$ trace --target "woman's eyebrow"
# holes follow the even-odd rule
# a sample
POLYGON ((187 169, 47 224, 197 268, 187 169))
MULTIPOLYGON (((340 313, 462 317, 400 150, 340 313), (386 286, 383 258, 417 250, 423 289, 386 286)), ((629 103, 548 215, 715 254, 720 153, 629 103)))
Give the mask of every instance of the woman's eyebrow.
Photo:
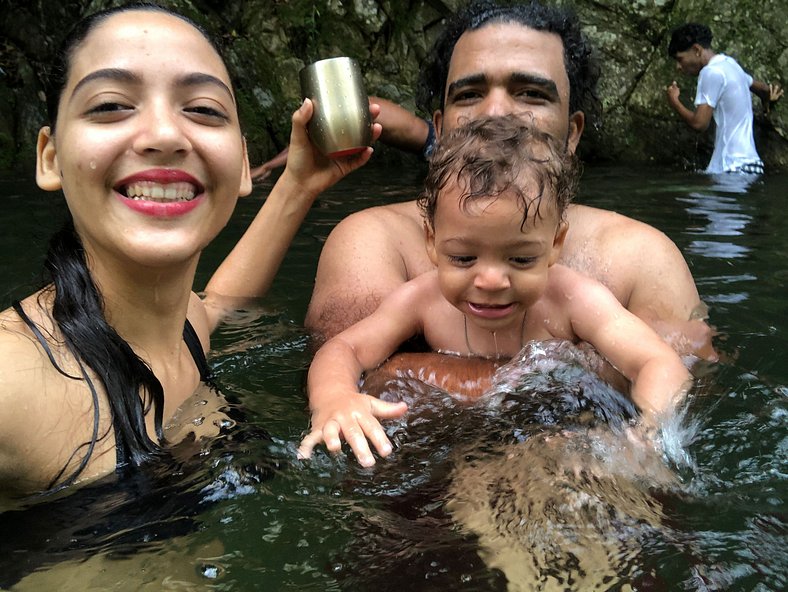
POLYGON ((220 79, 210 74, 199 72, 194 72, 183 76, 178 79, 177 84, 184 86, 197 86, 205 84, 208 84, 216 86, 223 90, 232 100, 235 104, 235 98, 230 88, 220 79))
MULTIPOLYGON (((104 79, 127 83, 138 84, 142 83, 141 77, 129 70, 117 68, 106 68, 97 70, 88 74, 79 81, 75 86, 72 92, 72 96, 82 87, 95 80, 104 79)), ((196 72, 183 75, 175 83, 180 86, 197 86, 207 84, 213 85, 219 88, 223 91, 235 102, 234 96, 230 88, 220 79, 210 74, 199 72, 196 72)))
POLYGON ((131 71, 125 69, 115 68, 106 68, 94 71, 88 74, 79 81, 75 86, 72 92, 72 97, 82 87, 95 80, 104 79, 130 83, 140 83, 141 79, 131 71))

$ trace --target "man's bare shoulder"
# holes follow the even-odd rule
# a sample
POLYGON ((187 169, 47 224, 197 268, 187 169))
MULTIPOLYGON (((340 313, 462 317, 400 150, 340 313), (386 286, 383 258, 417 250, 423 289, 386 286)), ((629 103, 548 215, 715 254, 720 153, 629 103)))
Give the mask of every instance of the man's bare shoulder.
POLYGON ((700 299, 689 268, 681 252, 673 241, 661 231, 643 222, 612 212, 575 204, 567 213, 569 229, 560 262, 603 283, 628 310, 650 323, 660 319, 687 321, 700 304, 700 299))
POLYGON ((422 220, 420 212, 415 201, 409 201, 372 207, 352 213, 337 224, 330 234, 329 240, 340 238, 345 239, 357 240, 360 232, 362 237, 368 234, 375 234, 379 236, 382 232, 383 237, 395 238, 401 231, 422 231, 422 220))
POLYGON ((414 201, 369 208, 352 214, 340 222, 329 235, 320 255, 313 294, 304 324, 313 332, 329 337, 372 312, 383 298, 398 286, 430 268, 424 245, 424 233, 419 210, 414 201))
POLYGON ((683 274, 686 265, 680 252, 672 240, 659 230, 645 223, 614 212, 574 204, 567 212, 569 231, 559 260, 571 268, 591 276, 605 284, 616 294, 629 283, 624 276, 629 276, 632 281, 639 275, 638 271, 645 263, 652 268, 656 265, 665 265, 667 273, 672 268, 683 274))
POLYGON ((657 237, 667 238, 662 232, 646 223, 610 210, 606 210, 585 205, 573 204, 567 209, 567 217, 571 231, 578 235, 601 235, 605 238, 618 238, 622 232, 632 232, 634 240, 648 240, 657 237))

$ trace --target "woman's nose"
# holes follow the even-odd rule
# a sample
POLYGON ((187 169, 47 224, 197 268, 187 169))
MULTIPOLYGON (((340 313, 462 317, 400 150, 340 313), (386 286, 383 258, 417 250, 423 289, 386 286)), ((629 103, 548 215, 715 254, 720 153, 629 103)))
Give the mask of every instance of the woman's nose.
POLYGON ((138 153, 146 153, 155 152, 165 154, 171 154, 191 150, 191 143, 184 129, 185 121, 177 109, 165 102, 152 103, 145 109, 139 119, 140 129, 136 138, 134 148, 138 153))

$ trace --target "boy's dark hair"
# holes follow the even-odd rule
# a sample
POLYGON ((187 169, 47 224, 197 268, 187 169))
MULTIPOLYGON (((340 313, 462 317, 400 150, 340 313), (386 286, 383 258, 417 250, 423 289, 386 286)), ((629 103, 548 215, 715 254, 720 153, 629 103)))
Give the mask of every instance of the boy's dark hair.
POLYGON ((530 2, 507 5, 491 0, 481 0, 472 2, 449 19, 422 66, 417 86, 416 97, 417 107, 430 116, 437 109, 443 109, 449 65, 456 43, 464 32, 477 30, 492 23, 513 23, 538 31, 557 34, 561 39, 564 49, 564 63, 568 77, 570 90, 569 105, 570 114, 582 110, 589 121, 599 112, 599 102, 596 93, 596 86, 600 72, 590 44, 580 28, 580 24, 575 14, 565 7, 545 6, 535 0, 530 2))
POLYGON ((438 199, 448 186, 456 182, 461 191, 460 205, 464 210, 471 200, 514 194, 523 207, 523 227, 528 219, 530 207, 536 205, 535 215, 540 216, 539 208, 544 197, 552 201, 561 217, 577 190, 581 168, 577 157, 551 136, 533 127, 531 122, 512 116, 498 117, 487 117, 472 121, 445 134, 432 157, 424 189, 419 197, 418 203, 427 224, 432 228, 438 199))
POLYGON ((673 29, 668 47, 668 56, 675 59, 677 53, 685 51, 689 49, 695 44, 707 49, 711 47, 712 37, 712 31, 705 25, 697 23, 687 23, 673 29))

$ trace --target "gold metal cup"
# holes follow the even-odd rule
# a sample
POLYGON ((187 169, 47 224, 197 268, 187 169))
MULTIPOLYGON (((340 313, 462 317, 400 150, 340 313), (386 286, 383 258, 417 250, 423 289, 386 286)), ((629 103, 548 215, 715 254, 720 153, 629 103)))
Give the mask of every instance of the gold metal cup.
POLYGON ((346 57, 338 57, 318 61, 303 68, 299 73, 302 95, 313 102, 314 110, 308 128, 310 139, 321 152, 330 158, 338 158, 360 152, 371 144, 372 132, 372 121, 369 109, 368 96, 365 90, 359 65, 354 59, 346 57))

